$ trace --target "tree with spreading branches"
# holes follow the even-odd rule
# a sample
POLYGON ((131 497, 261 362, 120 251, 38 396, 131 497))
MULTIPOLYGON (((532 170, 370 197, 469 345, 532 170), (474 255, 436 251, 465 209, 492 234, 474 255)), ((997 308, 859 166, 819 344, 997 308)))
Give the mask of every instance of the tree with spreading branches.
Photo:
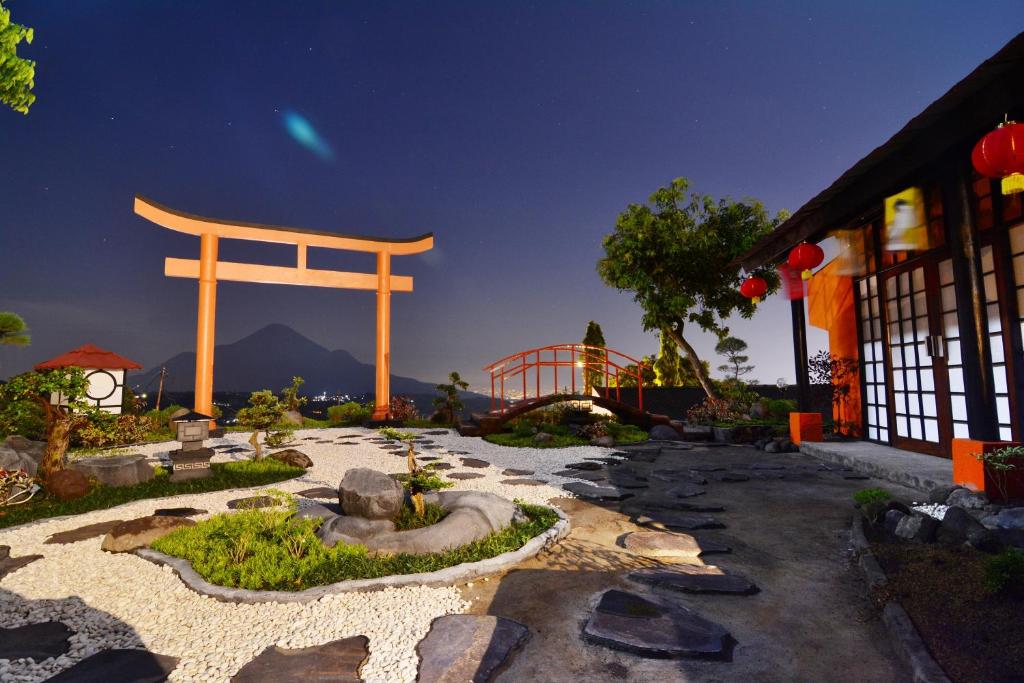
POLYGON ((738 338, 729 336, 719 340, 715 348, 716 353, 726 357, 727 363, 718 366, 718 370, 731 376, 730 379, 737 381, 743 376, 754 370, 754 365, 746 365, 750 357, 744 353, 748 347, 746 342, 738 338))
MULTIPOLYGON (((743 279, 734 261, 786 218, 784 212, 772 218, 761 203, 755 200, 735 201, 729 198, 718 199, 692 192, 686 178, 679 178, 652 194, 647 204, 631 204, 618 216, 614 232, 603 239, 604 255, 596 266, 604 284, 632 293, 635 301, 642 306, 644 329, 662 331, 679 347, 709 398, 719 395, 704 364, 690 342, 689 324, 722 338, 728 336, 727 318, 735 314, 748 319, 754 314, 755 304, 738 292, 743 279)), ((769 294, 778 289, 779 277, 773 269, 765 268, 756 272, 767 281, 769 294)))
POLYGON ((0 0, 0 102, 16 111, 26 115, 36 98, 33 92, 36 62, 17 56, 17 47, 22 43, 31 44, 35 35, 33 29, 12 22, 10 10, 3 7, 3 0, 0 0))

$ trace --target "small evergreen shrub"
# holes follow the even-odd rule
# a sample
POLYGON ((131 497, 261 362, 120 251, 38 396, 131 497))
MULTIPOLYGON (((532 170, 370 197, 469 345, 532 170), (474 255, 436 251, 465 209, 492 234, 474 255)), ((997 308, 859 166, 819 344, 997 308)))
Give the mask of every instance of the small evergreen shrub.
POLYGON ((884 489, 875 487, 876 488, 869 488, 858 491, 853 494, 853 498, 855 502, 861 505, 865 505, 878 502, 885 502, 891 499, 891 494, 884 489))
POLYGON ((332 424, 360 424, 369 419, 372 413, 372 409, 353 401, 340 405, 330 406, 327 411, 329 420, 332 424))
POLYGON ((448 511, 438 505, 428 503, 425 507, 425 513, 422 518, 417 515, 414 509, 408 506, 403 506, 398 516, 394 521, 395 527, 397 531, 404 531, 427 527, 437 523, 447 516, 448 511))
POLYGON ((1011 548, 986 560, 984 575, 984 581, 987 588, 994 593, 1024 589, 1024 551, 1017 548, 1011 548))

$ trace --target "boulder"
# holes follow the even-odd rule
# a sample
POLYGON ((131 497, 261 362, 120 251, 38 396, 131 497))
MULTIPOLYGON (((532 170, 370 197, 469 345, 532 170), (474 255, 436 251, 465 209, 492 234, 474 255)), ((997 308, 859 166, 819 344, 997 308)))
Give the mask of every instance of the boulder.
POLYGON ((77 470, 68 469, 56 472, 50 475, 45 482, 45 489, 47 493, 62 501, 70 501, 83 497, 90 492, 91 485, 85 474, 77 470))
POLYGON ((937 539, 945 543, 960 544, 967 540, 972 533, 976 535, 986 531, 985 527, 962 507, 952 506, 947 509, 937 532, 937 539))
POLYGON ((369 468, 355 468, 347 471, 339 486, 339 501, 345 514, 370 519, 394 519, 399 513, 404 502, 405 492, 402 484, 385 474, 369 468))
POLYGON ((939 526, 939 521, 930 516, 917 513, 903 517, 898 523, 895 530, 895 535, 906 540, 927 543, 932 541, 939 526))
POLYGON ((5 446, 0 446, 0 469, 11 471, 23 470, 31 476, 36 476, 38 469, 38 462, 25 453, 20 452, 5 446))
POLYGON ((979 529, 974 528, 968 533, 967 542, 973 547, 981 551, 989 553, 997 553, 1003 550, 1004 545, 998 533, 992 530, 983 528, 979 529))
POLYGON ((764 444, 764 451, 767 453, 776 453, 780 452, 780 442, 772 440, 764 444))
POLYGON ((87 458, 76 461, 70 465, 71 469, 77 470, 88 476, 96 479, 105 486, 116 487, 133 486, 151 480, 155 475, 153 467, 148 464, 145 456, 136 454, 129 455, 87 458))
MULTIPOLYGON (((326 517, 324 522, 318 530, 317 535, 326 547, 330 548, 340 542, 349 545, 363 545, 366 538, 379 534, 395 533, 395 527, 393 522, 389 520, 370 520, 365 518, 342 515, 335 515, 331 517, 326 517)), ((299 511, 297 516, 302 515, 309 508, 299 511)))
POLYGON ((196 522, 188 518, 152 515, 127 521, 117 525, 105 536, 101 545, 101 549, 110 552, 127 552, 144 547, 180 528, 190 526, 195 526, 196 522))
POLYGON ((291 448, 271 453, 268 457, 279 461, 283 463, 294 467, 309 468, 313 466, 313 461, 305 454, 295 449, 291 448))
POLYGON ((682 441, 683 437, 671 426, 661 424, 663 425, 656 425, 649 430, 649 439, 652 440, 675 441, 682 441))
POLYGON ((539 444, 552 442, 554 438, 552 434, 545 432, 539 432, 533 436, 533 441, 539 444))
POLYGON ((590 446, 605 447, 613 447, 615 443, 614 438, 610 436, 602 436, 594 438, 590 442, 590 446))
POLYGON ((303 418, 300 412, 296 410, 294 411, 290 410, 284 412, 282 417, 281 422, 288 424, 299 426, 303 426, 303 418))
POLYGON ((964 488, 958 485, 944 485, 931 489, 929 493, 928 502, 935 504, 945 504, 950 495, 955 491, 964 488))
POLYGON ((897 509, 889 509, 885 514, 883 524, 886 531, 890 533, 895 534, 897 528, 900 522, 908 516, 907 514, 897 509))
POLYGON ((320 504, 301 506, 294 514, 294 518, 305 519, 315 519, 330 520, 340 515, 341 511, 340 506, 336 504, 330 504, 328 505, 320 504))
POLYGON ((973 492, 963 488, 958 488, 950 493, 945 503, 950 506, 958 506, 967 509, 984 509, 989 503, 988 497, 982 492, 973 492))
POLYGON ((996 516, 996 526, 1001 529, 1024 530, 1024 507, 1015 507, 1013 508, 1003 508, 996 516))

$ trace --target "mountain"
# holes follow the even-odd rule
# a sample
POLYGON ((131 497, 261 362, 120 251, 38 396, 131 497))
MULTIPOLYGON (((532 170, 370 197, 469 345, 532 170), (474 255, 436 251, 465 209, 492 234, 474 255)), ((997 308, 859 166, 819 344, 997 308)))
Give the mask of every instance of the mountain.
MULTIPOLYGON (((372 393, 375 387, 375 369, 373 365, 361 363, 345 350, 330 351, 283 324, 271 324, 236 342, 215 346, 214 390, 218 392, 247 392, 267 388, 276 392, 291 383, 291 378, 297 375, 306 379, 303 394, 315 394, 323 391, 353 394, 372 393)), ((129 376, 130 384, 151 392, 156 389, 161 364, 167 368, 165 391, 188 392, 194 389, 195 352, 183 352, 147 371, 129 376)), ((410 378, 391 375, 391 394, 437 394, 435 385, 410 378)))

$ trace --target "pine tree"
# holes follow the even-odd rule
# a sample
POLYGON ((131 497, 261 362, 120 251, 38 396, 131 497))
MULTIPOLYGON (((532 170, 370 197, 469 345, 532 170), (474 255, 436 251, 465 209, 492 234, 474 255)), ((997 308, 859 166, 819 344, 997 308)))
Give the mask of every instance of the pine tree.
POLYGON ((749 357, 743 353, 749 347, 743 340, 733 337, 726 337, 718 342, 715 348, 716 353, 726 356, 728 363, 718 366, 718 370, 731 375, 730 379, 738 381, 742 375, 748 374, 754 369, 754 365, 744 365, 749 361, 749 357))
MULTIPOLYGON (((581 359, 585 365, 584 373, 585 394, 589 395, 593 387, 603 385, 604 367, 608 353, 587 349, 581 359)), ((602 329, 597 322, 589 321, 582 344, 589 347, 605 348, 606 344, 602 329)))

